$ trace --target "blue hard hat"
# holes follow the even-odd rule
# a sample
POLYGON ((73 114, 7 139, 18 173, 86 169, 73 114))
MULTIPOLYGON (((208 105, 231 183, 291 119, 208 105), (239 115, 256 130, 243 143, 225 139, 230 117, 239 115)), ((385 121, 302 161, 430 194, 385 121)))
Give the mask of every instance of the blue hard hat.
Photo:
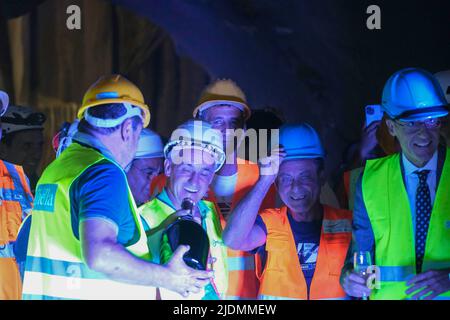
POLYGON ((325 158, 325 152, 318 134, 313 127, 305 123, 301 124, 286 124, 280 127, 279 138, 280 145, 284 148, 286 155, 285 160, 296 159, 325 158))
POLYGON ((448 104, 439 82, 432 74, 425 70, 417 68, 408 68, 398 71, 392 75, 384 86, 382 98, 382 106, 385 112, 393 119, 397 119, 405 121, 415 121, 446 116, 448 113, 448 104))

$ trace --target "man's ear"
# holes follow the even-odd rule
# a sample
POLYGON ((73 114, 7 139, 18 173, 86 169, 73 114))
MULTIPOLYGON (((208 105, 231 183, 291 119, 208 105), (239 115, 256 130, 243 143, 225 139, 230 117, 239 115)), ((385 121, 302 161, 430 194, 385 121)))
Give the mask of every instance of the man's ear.
POLYGON ((394 121, 390 119, 385 119, 387 128, 388 128, 388 131, 391 136, 396 137, 396 133, 394 121))
POLYGON ((168 177, 170 177, 172 169, 172 165, 170 160, 169 159, 165 159, 164 162, 164 174, 168 177))
POLYGON ((122 124, 120 128, 121 132, 121 138, 125 141, 127 142, 131 140, 133 135, 133 126, 132 119, 130 118, 128 119, 126 119, 122 124))

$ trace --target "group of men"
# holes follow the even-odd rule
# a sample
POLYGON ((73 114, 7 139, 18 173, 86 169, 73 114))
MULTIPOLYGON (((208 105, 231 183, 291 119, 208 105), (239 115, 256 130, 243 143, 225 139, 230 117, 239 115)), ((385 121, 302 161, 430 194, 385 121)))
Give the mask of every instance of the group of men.
MULTIPOLYGON (((382 102, 388 133, 398 141, 400 152, 367 161, 356 182, 353 211, 331 207, 320 202, 321 189, 326 181, 324 168, 326 154, 317 131, 307 123, 283 124, 278 131, 279 142, 254 162, 242 158, 239 152, 240 144, 245 139, 234 132, 245 129, 251 110, 241 89, 231 80, 217 80, 205 89, 193 114, 193 119, 179 125, 165 145, 158 134, 146 128, 150 121, 150 111, 139 89, 122 75, 103 76, 87 90, 78 114, 79 122, 70 137, 71 143, 60 144, 57 157, 44 171, 37 185, 32 212, 22 225, 15 250, 24 256, 22 299, 301 299, 305 300, 362 298, 379 299, 450 299, 450 200, 447 194, 450 187, 450 165, 446 146, 439 144, 441 122, 448 114, 448 101, 437 79, 425 70, 410 67, 397 72, 388 79, 383 92, 382 102), (188 267, 183 257, 191 249, 184 244, 172 249, 165 232, 168 226, 186 215, 199 224, 210 239, 206 271, 188 267), (354 259, 361 252, 367 253, 374 264, 375 286, 355 268, 354 259), (194 204, 191 211, 182 206, 186 197, 194 204)), ((25 179, 22 189, 29 190, 25 179)))

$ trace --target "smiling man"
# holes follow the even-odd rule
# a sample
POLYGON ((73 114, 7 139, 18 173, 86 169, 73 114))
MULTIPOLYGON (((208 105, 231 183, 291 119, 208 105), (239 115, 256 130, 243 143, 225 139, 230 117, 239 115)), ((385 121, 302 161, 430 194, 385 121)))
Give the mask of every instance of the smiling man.
MULTIPOLYGON (((199 294, 190 296, 194 299, 205 299, 212 300, 224 298, 228 286, 227 251, 222 239, 222 229, 218 213, 214 203, 201 199, 205 197, 215 173, 221 168, 225 160, 225 154, 222 143, 222 136, 218 130, 213 129, 209 123, 198 120, 191 120, 179 126, 173 133, 170 140, 164 149, 165 158, 164 165, 164 173, 167 178, 166 184, 162 191, 151 201, 141 207, 141 214, 148 237, 148 243, 154 257, 159 257, 161 261, 153 261, 164 263, 171 257, 172 253, 168 248, 163 233, 166 227, 178 217, 188 214, 189 210, 182 210, 182 201, 188 197, 194 204, 192 215, 193 219, 202 226, 208 236, 210 244, 210 257, 207 268, 214 270, 215 278, 199 294)), ((162 289, 161 294, 161 299, 178 299, 182 297, 172 291, 162 289)))
POLYGON ((339 276, 351 238, 351 212, 332 208, 320 203, 321 188, 324 183, 324 151, 320 140, 315 130, 307 124, 298 125, 283 125, 280 129, 280 144, 283 148, 274 150, 271 156, 260 161, 260 176, 254 187, 233 210, 224 232, 224 242, 231 248, 237 250, 256 250, 262 263, 262 272, 259 276, 260 280, 259 299, 301 299, 305 300, 326 299, 345 299, 345 293, 339 283, 339 276), (284 204, 281 208, 263 210, 258 217, 258 209, 265 195, 275 180, 278 193, 284 204))
POLYGON ((374 261, 380 272, 380 288, 371 290, 366 286, 365 279, 352 271, 351 262, 343 269, 342 284, 348 294, 355 297, 370 296, 370 299, 450 299, 450 202, 448 194, 450 186, 450 163, 448 149, 439 145, 441 118, 448 115, 448 104, 437 80, 427 71, 415 68, 407 68, 399 71, 392 75, 385 85, 382 100, 382 106, 388 117, 386 121, 390 134, 398 140, 402 152, 382 158, 367 161, 362 177, 358 180, 355 203, 353 232, 355 245, 353 251, 367 251, 371 253, 374 261))

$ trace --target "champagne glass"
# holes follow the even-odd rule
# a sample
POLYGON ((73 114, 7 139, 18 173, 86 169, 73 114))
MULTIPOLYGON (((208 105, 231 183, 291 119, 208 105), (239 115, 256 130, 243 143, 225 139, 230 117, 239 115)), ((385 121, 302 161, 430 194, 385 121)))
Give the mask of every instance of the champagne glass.
MULTIPOLYGON (((372 265, 372 261, 370 252, 368 251, 358 251, 354 253, 354 259, 353 263, 354 271, 366 280, 366 287, 367 285, 367 281, 370 275, 368 272, 368 268, 372 265)), ((368 297, 364 294, 362 298, 362 300, 368 300, 368 297)))

